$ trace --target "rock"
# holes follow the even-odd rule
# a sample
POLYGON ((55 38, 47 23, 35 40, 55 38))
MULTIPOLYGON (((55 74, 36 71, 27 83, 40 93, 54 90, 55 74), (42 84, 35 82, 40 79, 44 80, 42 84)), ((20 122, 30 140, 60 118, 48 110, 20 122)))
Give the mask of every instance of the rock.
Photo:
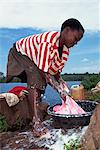
POLYGON ((19 123, 17 122, 23 120, 24 122, 28 122, 27 121, 32 119, 32 115, 30 114, 32 114, 30 108, 27 98, 26 96, 24 99, 14 106, 11 107, 10 108, 6 102, 5 98, 0 99, 0 114, 4 116, 5 116, 7 122, 9 126, 13 126, 14 124, 19 123))
POLYGON ((91 118, 90 123, 86 132, 82 139, 82 150, 100 150, 100 104, 98 104, 91 118))
MULTIPOLYGON (((22 100, 20 100, 20 102, 14 106, 11 107, 10 108, 6 102, 5 98, 0 98, 0 115, 1 115, 5 116, 7 123, 10 127, 15 125, 16 124, 20 124, 21 126, 22 122, 26 124, 27 123, 29 123, 32 119, 32 114, 31 107, 28 100, 27 96, 22 100)), ((41 107, 39 108, 43 108, 41 110, 41 114, 42 114, 41 116, 42 118, 41 117, 42 121, 47 115, 47 113, 46 109, 47 111, 47 106, 49 106, 45 103, 41 103, 41 107)))
POLYGON ((93 93, 100 92, 100 81, 96 84, 95 88, 92 88, 91 90, 93 93))
POLYGON ((15 150, 13 149, 19 150, 23 149, 24 150, 47 150, 47 148, 41 147, 39 147, 39 146, 35 144, 34 138, 31 131, 23 132, 19 132, 21 133, 14 131, 16 132, 6 132, 0 133, 0 150, 15 150))

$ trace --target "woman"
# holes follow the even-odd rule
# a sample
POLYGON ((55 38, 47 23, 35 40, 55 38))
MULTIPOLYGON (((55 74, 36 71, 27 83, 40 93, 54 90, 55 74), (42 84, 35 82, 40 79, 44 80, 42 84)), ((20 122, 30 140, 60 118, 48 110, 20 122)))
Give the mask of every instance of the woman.
MULTIPOLYGON (((69 52, 70 52, 69 48, 73 47, 82 38, 84 33, 84 29, 79 21, 75 19, 72 18, 67 20, 62 24, 61 28, 61 32, 55 31, 50 32, 46 32, 39 34, 29 36, 25 38, 23 38, 16 42, 12 48, 10 50, 8 58, 7 71, 7 82, 10 82, 13 78, 14 77, 19 77, 22 81, 23 82, 27 82, 27 86, 29 91, 29 97, 28 97, 32 108, 33 120, 33 128, 34 128, 33 132, 35 136, 39 136, 47 132, 47 130, 42 124, 40 114, 40 109, 39 105, 41 98, 41 93, 45 90, 46 86, 48 83, 59 92, 63 100, 64 100, 66 91, 62 88, 61 84, 65 85, 65 82, 60 78, 60 74, 68 58, 69 52)), ((69 91, 67 88, 67 93, 68 95, 69 91)))

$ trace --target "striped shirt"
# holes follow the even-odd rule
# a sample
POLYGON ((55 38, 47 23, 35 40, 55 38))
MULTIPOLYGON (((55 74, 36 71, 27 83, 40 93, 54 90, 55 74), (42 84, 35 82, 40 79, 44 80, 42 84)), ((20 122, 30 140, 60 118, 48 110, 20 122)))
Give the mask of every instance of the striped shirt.
POLYGON ((37 66, 42 71, 50 73, 52 75, 54 75, 58 73, 59 72, 61 72, 64 66, 64 65, 68 58, 69 53, 69 49, 65 46, 63 47, 62 56, 60 59, 58 50, 59 44, 60 32, 57 32, 53 31, 51 32, 46 32, 39 34, 29 36, 25 38, 23 38, 16 42, 16 47, 18 52, 21 52, 21 54, 28 56, 37 66))

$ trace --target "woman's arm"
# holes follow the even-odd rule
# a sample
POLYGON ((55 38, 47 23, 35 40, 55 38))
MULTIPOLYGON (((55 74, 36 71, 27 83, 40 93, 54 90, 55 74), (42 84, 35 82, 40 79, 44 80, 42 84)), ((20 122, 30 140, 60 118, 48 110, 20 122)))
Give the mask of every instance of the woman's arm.
POLYGON ((54 78, 56 77, 51 75, 47 73, 45 74, 46 82, 50 85, 59 93, 61 98, 65 101, 66 101, 66 95, 69 95, 69 91, 70 92, 67 86, 65 81, 62 79, 60 77, 58 81, 57 78, 54 78))

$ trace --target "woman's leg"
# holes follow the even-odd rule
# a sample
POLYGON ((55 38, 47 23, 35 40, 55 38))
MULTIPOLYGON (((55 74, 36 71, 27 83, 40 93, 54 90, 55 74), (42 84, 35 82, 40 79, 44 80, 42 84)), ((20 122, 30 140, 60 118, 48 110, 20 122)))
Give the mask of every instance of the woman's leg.
POLYGON ((16 77, 20 78, 22 82, 27 82, 25 71, 26 67, 26 63, 27 59, 25 59, 24 55, 23 55, 17 51, 15 45, 10 49, 8 56, 7 68, 6 79, 6 83, 10 82, 14 77, 16 77))
POLYGON ((41 136, 42 135, 46 134, 46 133, 48 130, 42 123, 41 117, 42 119, 42 114, 40 106, 41 98, 41 93, 40 89, 36 89, 38 88, 32 86, 29 90, 29 94, 28 98, 30 102, 32 112, 33 120, 33 135, 37 137, 41 136))

